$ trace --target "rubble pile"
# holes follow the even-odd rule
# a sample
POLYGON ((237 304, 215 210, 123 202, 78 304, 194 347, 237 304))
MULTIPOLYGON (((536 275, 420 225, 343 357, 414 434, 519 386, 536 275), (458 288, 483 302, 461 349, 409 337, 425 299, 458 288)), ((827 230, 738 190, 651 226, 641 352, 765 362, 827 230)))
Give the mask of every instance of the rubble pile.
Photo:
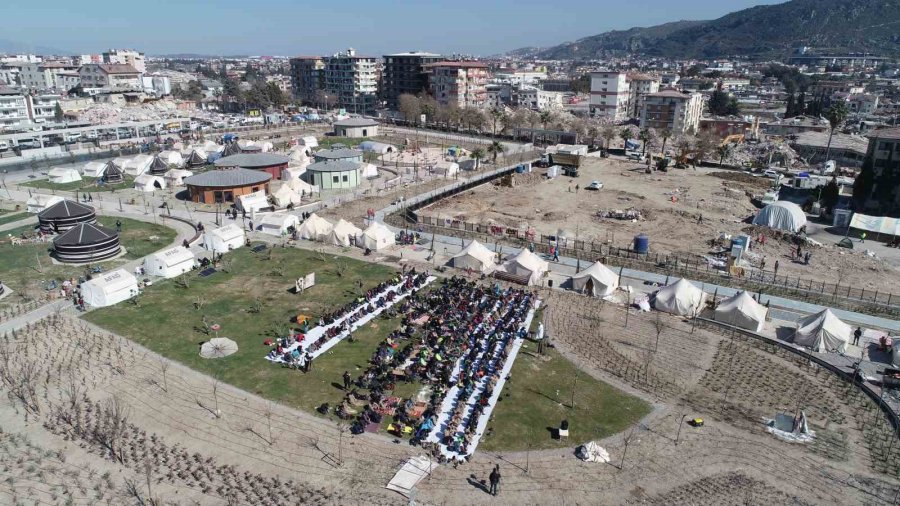
POLYGON ((79 120, 89 122, 93 124, 107 124, 120 122, 160 120, 179 116, 175 103, 171 101, 161 100, 132 106, 118 106, 110 104, 100 103, 93 104, 79 114, 79 120))
POLYGON ((730 158, 731 163, 738 165, 753 164, 757 166, 768 167, 771 155, 771 165, 780 166, 787 168, 801 168, 806 165, 794 149, 785 143, 763 142, 756 144, 752 144, 746 143, 735 145, 730 158))

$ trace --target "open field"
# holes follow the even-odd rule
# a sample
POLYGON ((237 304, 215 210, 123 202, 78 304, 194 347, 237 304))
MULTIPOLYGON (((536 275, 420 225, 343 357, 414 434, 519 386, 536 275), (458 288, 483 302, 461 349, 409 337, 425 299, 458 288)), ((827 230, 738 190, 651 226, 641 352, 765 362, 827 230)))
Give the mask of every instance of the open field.
POLYGON ((82 180, 64 184, 53 183, 46 179, 37 179, 28 181, 20 184, 20 186, 41 189, 50 190, 61 193, 68 192, 112 192, 131 189, 133 188, 133 178, 129 176, 125 176, 124 182, 115 184, 97 184, 96 180, 89 178, 82 179, 82 180))
MULTIPOLYGON (((704 171, 674 169, 646 174, 643 165, 619 160, 587 157, 577 179, 560 176, 551 180, 532 174, 517 177, 513 188, 490 184, 439 202, 420 211, 424 215, 482 224, 494 224, 526 230, 532 227, 538 234, 555 235, 562 229, 569 237, 630 248, 632 238, 640 232, 649 235, 650 251, 695 258, 719 249, 709 243, 721 233, 733 235, 747 233, 757 239, 759 231, 742 222, 757 210, 750 202, 750 195, 760 194, 765 184, 759 178, 731 177, 727 180, 704 171), (599 217, 598 212, 630 209, 640 212, 642 218, 634 221, 599 217), (601 191, 583 190, 595 179, 604 185, 601 191)), ((790 241, 769 237, 764 247, 754 244, 753 251, 766 260, 766 269, 770 272, 779 260, 779 275, 797 276, 818 281, 849 283, 858 288, 888 291, 900 281, 900 268, 881 260, 865 256, 860 249, 848 250, 834 246, 839 237, 819 248, 812 248, 812 263, 808 265, 790 261, 790 241), (852 264, 852 276, 848 271, 844 264, 852 264)))
POLYGON ((31 216, 25 212, 11 211, 8 212, 0 212, 0 225, 11 223, 25 219, 31 216))

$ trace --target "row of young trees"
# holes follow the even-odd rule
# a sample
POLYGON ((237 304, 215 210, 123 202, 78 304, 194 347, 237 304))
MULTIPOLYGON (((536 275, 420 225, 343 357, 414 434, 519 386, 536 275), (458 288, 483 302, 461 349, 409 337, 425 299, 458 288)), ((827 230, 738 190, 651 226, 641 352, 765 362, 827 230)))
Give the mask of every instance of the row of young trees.
POLYGON ((262 79, 258 79, 249 81, 250 86, 248 90, 243 89, 238 81, 230 78, 223 79, 223 88, 219 97, 236 103, 243 109, 250 108, 254 108, 267 109, 272 107, 276 108, 281 107, 289 103, 290 99, 284 93, 275 82, 266 82, 262 79))

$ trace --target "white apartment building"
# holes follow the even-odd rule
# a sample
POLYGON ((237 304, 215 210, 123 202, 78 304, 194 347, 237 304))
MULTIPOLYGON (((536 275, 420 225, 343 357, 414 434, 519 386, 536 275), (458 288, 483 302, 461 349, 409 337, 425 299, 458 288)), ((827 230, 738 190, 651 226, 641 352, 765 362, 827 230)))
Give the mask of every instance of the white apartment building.
POLYGON ((19 73, 20 69, 18 67, 10 66, 4 66, 0 68, 0 86, 18 86, 19 78, 19 73))
POLYGON ((143 88, 140 72, 130 65, 122 64, 92 64, 88 65, 83 65, 79 70, 79 75, 83 88, 109 88, 139 90, 143 88))
POLYGON ((489 76, 487 64, 476 61, 444 61, 431 64, 425 66, 431 73, 429 80, 429 89, 434 98, 442 105, 454 104, 461 108, 468 107, 482 108, 488 104, 487 83, 489 76))
POLYGON ((628 108, 630 93, 626 73, 620 72, 601 71, 591 73, 591 91, 589 109, 591 117, 605 117, 617 122, 628 119, 628 108))
POLYGON ((30 54, 18 54, 16 55, 12 55, 0 56, 0 63, 7 64, 35 63, 39 63, 42 62, 42 57, 36 55, 30 54))
POLYGON ((103 56, 98 54, 83 54, 81 55, 77 55, 72 57, 73 63, 79 67, 83 65, 92 64, 98 64, 103 63, 103 56))
POLYGON ((171 95, 172 91, 172 85, 169 77, 168 77, 155 74, 151 76, 142 76, 142 84, 145 92, 159 96, 171 95))
POLYGON ((28 113, 28 107, 26 97, 20 92, 16 90, 0 88, 0 129, 26 126, 30 124, 30 119, 28 113))
POLYGON ((529 71, 518 71, 498 72, 494 74, 494 80, 497 82, 505 82, 514 85, 524 85, 535 84, 547 78, 547 72, 529 71))
POLYGON ((56 107, 62 97, 57 94, 31 94, 27 99, 28 110, 31 121, 35 123, 51 123, 55 122, 56 107))
POLYGON ((723 91, 730 92, 747 90, 751 84, 749 79, 739 78, 722 78, 719 82, 723 91))
POLYGON ((640 117, 640 128, 653 128, 659 130, 668 130, 674 134, 685 133, 694 133, 698 130, 703 107, 703 99, 700 93, 687 94, 673 89, 667 89, 646 96, 640 117))
POLYGON ((518 105, 521 107, 526 107, 531 109, 540 111, 559 110, 563 109, 563 97, 564 93, 540 90, 535 87, 521 87, 517 94, 518 96, 518 105))
POLYGON ((848 108, 851 113, 855 113, 866 116, 875 114, 878 111, 880 98, 878 95, 864 93, 862 94, 854 94, 846 97, 848 108))
POLYGON ((378 78, 377 74, 378 66, 376 58, 367 56, 359 56, 352 47, 346 51, 324 58, 324 82, 325 92, 337 96, 338 106, 354 113, 362 113, 373 111, 376 107, 378 78))
POLYGON ((627 77, 630 92, 628 113, 629 117, 639 118, 643 107, 644 99, 647 95, 658 92, 660 88, 661 82, 659 78, 651 75, 635 73, 630 73, 627 77))
POLYGON ((56 90, 61 91, 68 90, 77 85, 79 81, 77 74, 78 67, 68 64, 57 62, 46 62, 42 63, 28 63, 20 65, 19 78, 22 87, 27 89, 38 90, 56 90))
POLYGON ((134 50, 120 49, 110 49, 109 51, 102 53, 103 63, 111 64, 130 65, 140 73, 142 74, 146 72, 145 58, 144 53, 141 53, 134 50))

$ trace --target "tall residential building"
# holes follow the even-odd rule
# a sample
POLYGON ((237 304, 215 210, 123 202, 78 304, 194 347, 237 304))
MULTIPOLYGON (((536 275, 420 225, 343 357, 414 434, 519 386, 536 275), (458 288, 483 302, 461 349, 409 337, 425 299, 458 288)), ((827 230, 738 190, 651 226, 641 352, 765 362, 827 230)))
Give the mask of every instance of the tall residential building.
POLYGON ((658 92, 660 87, 661 82, 659 78, 655 76, 644 74, 633 73, 627 75, 630 93, 628 114, 630 117, 639 118, 643 107, 644 99, 647 95, 658 92))
POLYGON ((29 63, 20 65, 19 78, 22 87, 35 90, 52 90, 67 91, 78 84, 77 73, 78 67, 74 65, 57 62, 45 62, 43 63, 29 63))
POLYGON ((646 95, 640 117, 640 128, 652 128, 660 130, 666 129, 674 134, 685 133, 694 133, 698 130, 703 107, 702 95, 698 93, 689 94, 672 89, 668 89, 647 95, 646 95))
POLYGON ((292 90, 295 98, 305 103, 312 103, 316 102, 317 91, 325 89, 325 64, 323 58, 316 56, 299 56, 290 59, 290 67, 292 90))
POLYGON ((487 103, 487 91, 486 86, 489 78, 488 67, 485 63, 474 61, 443 61, 426 65, 431 73, 429 79, 429 90, 440 105, 448 105, 453 104, 459 107, 484 107, 487 103))
POLYGON ((364 113, 372 111, 376 108, 378 79, 376 58, 357 55, 355 49, 351 48, 346 51, 324 58, 325 86, 326 93, 333 94, 337 97, 337 105, 352 113, 364 113))
POLYGON ((48 93, 30 94, 27 101, 29 115, 31 120, 36 123, 55 122, 56 107, 62 97, 57 94, 48 93))
POLYGON ((627 120, 629 115, 628 107, 630 96, 630 91, 626 73, 613 71, 591 72, 591 91, 589 109, 591 117, 605 117, 617 122, 627 120))
POLYGON ((26 98, 20 91, 9 88, 0 88, 0 131, 4 128, 12 128, 26 126, 30 123, 26 98))
POLYGON ((144 54, 133 50, 119 49, 111 49, 108 51, 103 53, 103 63, 112 64, 130 65, 142 74, 146 72, 145 58, 144 54))
POLYGON ((408 52, 387 55, 383 56, 384 64, 382 79, 382 98, 387 101, 387 107, 394 110, 398 108, 399 96, 403 94, 417 95, 428 91, 428 72, 425 65, 442 61, 441 55, 423 52, 408 52))
POLYGON ((872 160, 873 178, 871 188, 863 203, 862 212, 879 216, 900 217, 900 187, 897 183, 900 172, 900 128, 891 128, 874 131, 870 133, 866 156, 872 160))
POLYGON ((121 89, 140 90, 144 87, 141 78, 142 74, 130 65, 120 64, 92 64, 88 65, 83 65, 79 70, 79 75, 83 88, 112 88, 121 89))

